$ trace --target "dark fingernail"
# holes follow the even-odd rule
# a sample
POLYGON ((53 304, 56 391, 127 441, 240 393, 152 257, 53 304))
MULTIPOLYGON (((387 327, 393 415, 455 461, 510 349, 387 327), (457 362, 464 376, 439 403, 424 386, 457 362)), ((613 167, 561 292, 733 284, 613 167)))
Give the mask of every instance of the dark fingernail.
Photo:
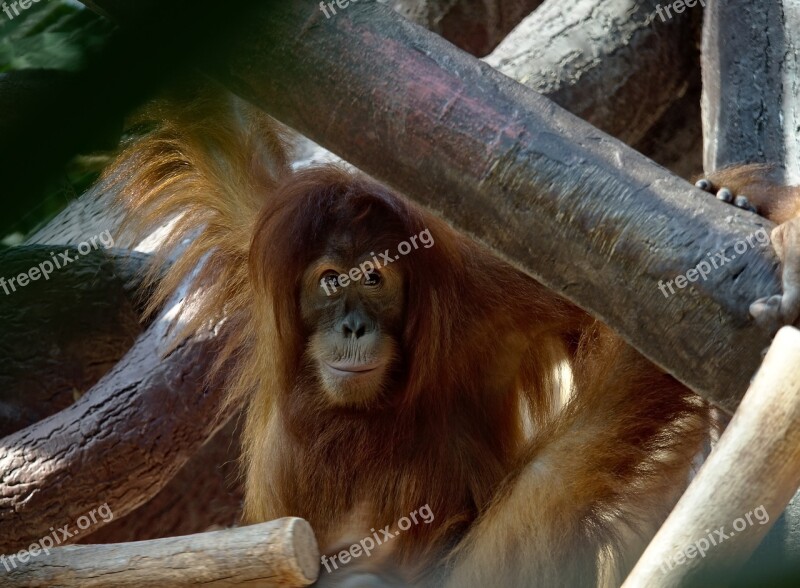
POLYGON ((723 187, 717 192, 716 197, 720 200, 727 203, 731 203, 734 199, 733 194, 730 189, 723 187))
POLYGON ((750 204, 746 196, 740 195, 735 198, 734 204, 735 206, 746 210, 750 210, 750 204))
POLYGON ((699 180, 695 183, 696 187, 707 192, 712 190, 712 185, 710 181, 704 178, 699 180))

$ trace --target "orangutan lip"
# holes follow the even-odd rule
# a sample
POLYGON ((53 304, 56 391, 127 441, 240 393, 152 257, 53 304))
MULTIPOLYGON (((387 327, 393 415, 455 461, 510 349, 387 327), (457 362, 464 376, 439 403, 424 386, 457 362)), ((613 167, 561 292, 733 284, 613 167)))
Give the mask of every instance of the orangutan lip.
POLYGON ((348 376, 368 373, 377 369, 380 365, 379 363, 365 364, 361 364, 339 363, 333 364, 326 362, 326 366, 333 372, 338 375, 343 375, 348 376))

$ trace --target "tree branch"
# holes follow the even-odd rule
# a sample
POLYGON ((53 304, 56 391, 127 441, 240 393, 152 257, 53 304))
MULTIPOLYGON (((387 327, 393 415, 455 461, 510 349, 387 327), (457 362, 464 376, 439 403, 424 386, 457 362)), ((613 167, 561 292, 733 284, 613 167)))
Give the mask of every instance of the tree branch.
POLYGON ((122 360, 85 395, 68 408, 34 425, 0 440, 0 553, 8 553, 48 534, 51 526, 72 523, 98 505, 107 503, 116 516, 123 516, 155 495, 230 415, 219 413, 223 393, 220 386, 203 386, 206 368, 214 359, 213 331, 199 332, 162 358, 171 345, 170 319, 185 292, 180 292, 122 360))

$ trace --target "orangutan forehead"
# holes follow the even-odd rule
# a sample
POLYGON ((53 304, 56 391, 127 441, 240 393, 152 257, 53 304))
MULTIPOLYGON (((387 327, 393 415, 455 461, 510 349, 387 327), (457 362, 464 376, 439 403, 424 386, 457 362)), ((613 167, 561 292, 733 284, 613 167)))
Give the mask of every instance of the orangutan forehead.
POLYGON ((343 260, 348 260, 380 253, 388 249, 394 253, 399 242, 404 240, 407 236, 402 235, 397 227, 389 225, 369 227, 365 226, 339 229, 334 229, 329 235, 322 252, 322 256, 343 260))
POLYGON ((332 217, 327 225, 327 235, 322 255, 347 259, 368 253, 382 251, 388 248, 394 251, 399 243, 409 237, 405 233, 402 221, 389 211, 376 207, 363 207, 359 214, 352 215, 346 220, 332 217))

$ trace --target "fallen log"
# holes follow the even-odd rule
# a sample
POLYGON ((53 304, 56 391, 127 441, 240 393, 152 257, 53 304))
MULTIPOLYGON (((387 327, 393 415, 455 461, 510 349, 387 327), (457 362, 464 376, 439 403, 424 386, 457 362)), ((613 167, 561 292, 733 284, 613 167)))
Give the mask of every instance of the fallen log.
POLYGON ((310 585, 316 580, 319 570, 320 555, 315 537, 309 524, 303 519, 290 517, 250 526, 199 534, 120 544, 49 547, 52 540, 43 545, 44 537, 19 554, 0 556, 0 583, 7 588, 139 588, 143 586, 174 588, 201 585, 211 587, 243 586, 276 587, 297 587, 310 585))

